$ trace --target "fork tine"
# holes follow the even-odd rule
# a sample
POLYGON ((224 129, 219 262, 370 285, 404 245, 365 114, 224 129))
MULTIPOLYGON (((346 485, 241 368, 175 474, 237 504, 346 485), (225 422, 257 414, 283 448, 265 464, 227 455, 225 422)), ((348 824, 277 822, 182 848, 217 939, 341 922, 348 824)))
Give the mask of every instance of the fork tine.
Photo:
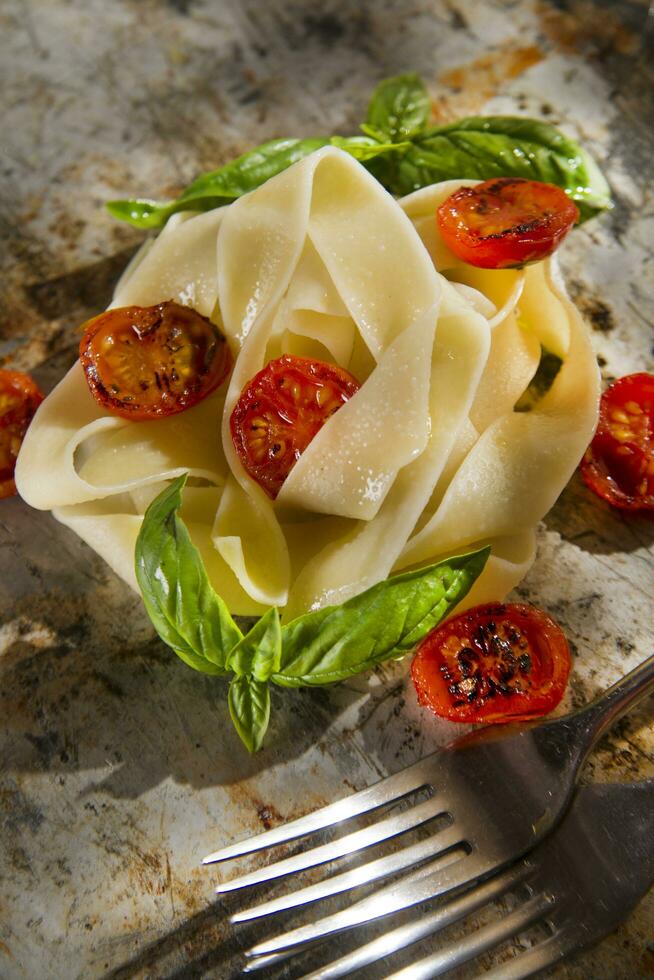
POLYGON ((562 932, 558 931, 554 934, 523 953, 518 953, 513 959, 493 970, 488 976, 495 980, 523 980, 553 965, 573 952, 581 949, 579 932, 572 929, 567 929, 562 932))
POLYGON ((285 859, 222 883, 215 888, 218 894, 265 882, 329 862, 394 837, 448 811, 446 805, 435 796, 397 814, 392 814, 373 824, 323 845, 304 851, 285 859))
POLYGON ((554 900, 543 893, 535 895, 506 917, 479 929, 463 939, 451 942, 434 953, 389 976, 386 980, 428 980, 463 964, 492 949, 521 931, 533 924, 552 910, 554 900))
POLYGON ((242 856, 267 847, 271 847, 320 830, 392 802, 431 783, 428 777, 430 756, 423 760, 352 795, 288 823, 227 846, 210 854, 203 859, 202 864, 208 864, 242 856))
POLYGON ((462 895, 445 902, 432 912, 386 933, 306 976, 302 980, 333 980, 345 976, 417 942, 426 937, 442 930, 504 894, 524 880, 533 871, 524 861, 510 869, 469 890, 462 895))
MULTIPOLYGON (((265 969, 269 967, 278 965, 291 959, 299 953, 297 949, 285 950, 275 953, 250 959, 248 959, 242 969, 242 973, 250 973, 265 969)), ((319 946, 321 942, 310 943, 302 947, 302 953, 309 949, 319 946)))
POLYGON ((476 860, 473 852, 462 857, 443 870, 440 860, 436 859, 437 866, 433 871, 430 864, 379 890, 345 909, 256 944, 246 955, 255 956, 271 953, 307 943, 409 907, 447 892, 475 878, 486 869, 486 865, 476 860))
POLYGON ((231 923, 241 922, 297 907, 358 887, 408 868, 424 860, 448 853, 461 842, 461 832, 455 827, 449 827, 439 833, 431 835, 426 839, 392 854, 379 858, 342 873, 260 904, 238 912, 231 916, 231 923))
POLYGON ((291 958, 296 954, 297 950, 289 950, 250 959, 242 969, 242 973, 251 973, 277 965, 291 958))

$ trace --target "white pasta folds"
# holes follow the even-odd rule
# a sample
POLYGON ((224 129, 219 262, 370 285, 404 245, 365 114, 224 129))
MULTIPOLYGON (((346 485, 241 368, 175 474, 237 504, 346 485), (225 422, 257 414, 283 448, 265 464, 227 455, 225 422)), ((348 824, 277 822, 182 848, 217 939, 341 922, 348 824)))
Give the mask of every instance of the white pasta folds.
POLYGON ((285 618, 348 598, 396 572, 491 544, 491 558, 466 603, 500 599, 522 579, 534 558, 535 529, 572 474, 594 431, 599 393, 598 371, 583 322, 566 296, 553 259, 518 270, 488 271, 461 264, 439 239, 435 209, 462 182, 448 181, 395 201, 356 161, 338 149, 325 147, 231 205, 205 213, 176 215, 154 242, 144 247, 120 280, 112 306, 147 305, 173 299, 209 316, 226 335, 234 356, 233 374, 220 390, 183 414, 139 423, 106 414, 93 399, 77 362, 38 410, 20 452, 16 474, 20 494, 33 506, 49 510, 97 551, 134 589, 134 545, 145 509, 170 478, 189 473, 181 513, 205 561, 211 581, 235 614, 256 614, 273 604, 283 608, 285 618), (246 474, 232 445, 228 418, 244 386, 267 362, 286 352, 336 363, 357 377, 362 387, 320 430, 290 473, 275 502, 246 474), (515 409, 538 370, 543 349, 561 359, 560 369, 539 397, 515 409))

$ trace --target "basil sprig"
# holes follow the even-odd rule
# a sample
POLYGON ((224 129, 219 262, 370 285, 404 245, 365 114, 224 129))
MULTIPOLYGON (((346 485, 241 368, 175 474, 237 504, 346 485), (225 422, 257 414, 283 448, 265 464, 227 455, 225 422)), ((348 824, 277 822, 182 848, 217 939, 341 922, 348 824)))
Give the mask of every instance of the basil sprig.
POLYGON ((270 714, 270 691, 268 683, 246 675, 235 675, 231 682, 228 691, 228 701, 231 718, 237 733, 248 750, 253 753, 261 748, 269 724, 270 714))
POLYGON ((610 189, 599 169, 590 156, 574 141, 549 124, 534 119, 508 116, 467 117, 449 125, 429 129, 420 135, 393 168, 389 189, 395 194, 404 195, 428 184, 456 177, 485 180, 501 176, 513 176, 550 183, 562 188, 578 206, 582 221, 611 206, 610 189))
POLYGON ((443 562, 389 578, 340 605, 327 607, 305 614, 284 626, 281 663, 272 680, 284 686, 314 686, 332 683, 369 669, 389 659, 399 659, 414 648, 449 612, 463 598, 486 564, 489 548, 468 555, 453 557, 443 562))
POLYGON ((186 476, 174 481, 158 495, 149 507, 136 543, 136 577, 148 613, 160 637, 192 668, 210 674, 223 674, 229 671, 226 656, 243 638, 225 603, 215 592, 209 582, 200 554, 192 542, 185 524, 177 515, 181 502, 181 491, 186 481, 186 476))
POLYGON ((404 148, 364 135, 364 136, 297 139, 286 138, 269 141, 220 168, 200 176, 173 202, 163 202, 147 199, 119 200, 108 202, 106 206, 113 217, 144 229, 160 228, 173 213, 181 211, 206 211, 230 203, 305 157, 326 145, 334 145, 347 152, 364 164, 377 156, 395 153, 404 148))
POLYGON ((429 127, 430 104, 427 91, 420 77, 412 72, 381 81, 372 96, 365 121, 361 126, 363 136, 274 139, 267 142, 222 167, 196 178, 175 201, 163 202, 147 199, 115 200, 106 205, 112 216, 144 229, 160 228, 175 211, 205 211, 231 202, 325 145, 335 145, 356 157, 392 194, 401 195, 442 180, 456 178, 488 179, 498 176, 518 176, 559 185, 579 207, 582 221, 612 206, 609 186, 595 162, 580 145, 546 122, 523 117, 503 116, 469 117, 445 126, 429 127))
POLYGON ((414 73, 410 73, 390 78, 381 82, 374 91, 368 109, 366 120, 361 126, 363 132, 383 142, 388 139, 395 144, 417 137, 426 129, 430 115, 430 103, 428 93, 420 77, 414 73))
POLYGON ((178 513, 186 475, 170 483, 148 507, 137 539, 135 556, 136 574, 146 609, 160 637, 191 667, 206 674, 232 674, 227 700, 234 726, 249 751, 257 751, 262 745, 270 717, 270 682, 285 687, 328 685, 407 653, 462 600, 487 563, 489 547, 387 579, 348 601, 305 614, 281 627, 278 609, 270 608, 244 637, 224 603, 210 585, 201 556, 178 513))

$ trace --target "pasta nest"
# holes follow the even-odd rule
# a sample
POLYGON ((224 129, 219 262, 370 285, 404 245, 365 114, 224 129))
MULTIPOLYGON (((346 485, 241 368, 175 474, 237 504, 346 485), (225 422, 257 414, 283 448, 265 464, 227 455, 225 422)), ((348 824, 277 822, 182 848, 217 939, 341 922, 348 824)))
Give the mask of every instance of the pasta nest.
POLYGON ((349 155, 329 146, 302 160, 231 205, 200 214, 176 214, 156 239, 146 242, 120 279, 111 306, 149 305, 173 298, 210 317, 227 336, 236 362, 229 383, 191 410, 158 421, 134 422, 106 414, 92 398, 78 361, 41 405, 24 441, 15 473, 19 492, 30 505, 47 510, 86 541, 134 589, 134 545, 146 507, 172 477, 189 472, 181 514, 203 557, 211 581, 235 614, 256 615, 272 604, 283 608, 285 617, 346 600, 393 573, 489 544, 492 554, 465 605, 501 598, 523 578, 535 555, 535 528, 567 483, 594 432, 599 394, 598 369, 582 319, 567 297, 553 258, 519 270, 486 271, 460 263, 439 238, 435 210, 457 187, 476 181, 447 181, 422 189, 397 202, 349 155), (336 362, 362 381, 361 389, 324 425, 295 465, 274 503, 245 472, 232 445, 228 418, 245 384, 270 360, 286 352, 336 362), (543 349, 563 362, 548 390, 526 412, 515 409, 537 371, 543 349))

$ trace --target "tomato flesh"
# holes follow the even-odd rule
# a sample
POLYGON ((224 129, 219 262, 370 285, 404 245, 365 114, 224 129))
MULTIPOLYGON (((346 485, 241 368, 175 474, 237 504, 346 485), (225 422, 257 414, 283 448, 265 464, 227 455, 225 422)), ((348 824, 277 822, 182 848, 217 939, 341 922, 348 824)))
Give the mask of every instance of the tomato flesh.
POLYGON ((428 706, 436 714, 451 721, 473 723, 497 723, 526 720, 548 713, 559 703, 563 695, 571 666, 569 646, 560 627, 541 610, 528 605, 495 603, 475 607, 447 621, 432 631, 419 646, 410 670, 420 704, 428 706))
POLYGON ((621 378, 607 389, 602 396, 598 429, 581 463, 581 473, 586 484, 598 495, 616 508, 629 511, 654 512, 654 375, 639 373, 621 378))
POLYGON ((295 463, 327 420, 353 396, 360 387, 358 381, 346 371, 329 363, 288 355, 283 356, 267 364, 244 388, 230 418, 232 440, 240 460, 249 475, 274 499, 295 463))
POLYGON ((579 210, 562 189, 550 184, 518 178, 495 178, 471 187, 463 187, 453 193, 437 210, 437 223, 444 242, 456 256, 465 262, 481 268, 496 269, 516 267, 545 258, 556 250, 579 217, 579 210))
POLYGON ((231 369, 232 357, 225 338, 211 321, 194 310, 172 300, 148 307, 131 306, 109 310, 87 322, 80 346, 80 359, 91 393, 102 408, 116 415, 136 421, 160 418, 181 412, 200 402, 223 382, 231 369))
POLYGON ((14 495, 16 491, 14 476, 16 459, 26 431, 39 405, 43 400, 43 395, 35 383, 28 375, 21 372, 0 369, 0 499, 14 495))

